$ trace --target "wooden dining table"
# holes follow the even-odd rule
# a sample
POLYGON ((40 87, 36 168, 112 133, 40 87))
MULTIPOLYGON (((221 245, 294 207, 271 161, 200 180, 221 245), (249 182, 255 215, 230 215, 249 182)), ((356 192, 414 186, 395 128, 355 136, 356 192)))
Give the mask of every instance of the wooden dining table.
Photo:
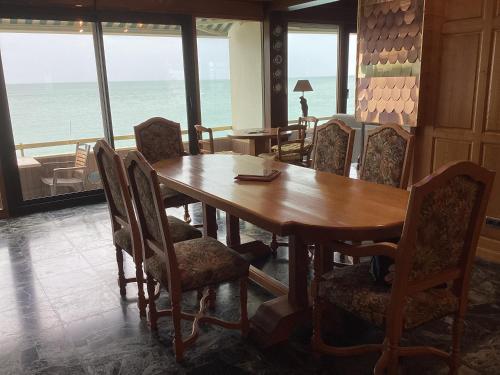
POLYGON ((230 133, 228 135, 229 138, 234 139, 245 140, 249 141, 249 154, 253 156, 257 156, 262 153, 266 153, 270 152, 271 146, 271 140, 277 137, 278 132, 278 128, 252 128, 250 129, 235 129, 230 133))
MULTIPOLYGON (((409 193, 404 190, 287 164, 246 155, 207 155, 181 157, 157 162, 154 166, 162 183, 203 203, 204 234, 208 236, 217 237, 216 208, 226 212, 227 245, 240 252, 248 251, 252 246, 240 243, 239 228, 239 219, 245 220, 273 233, 289 237, 289 283, 285 285, 251 265, 249 278, 274 294, 276 298, 262 303, 251 320, 251 336, 264 346, 287 340, 294 327, 310 319, 308 280, 309 265, 307 244, 327 244, 337 240, 380 240, 397 237, 401 234, 408 201, 409 193), (280 170, 280 176, 271 182, 237 181, 234 176, 264 170, 280 170)), ((324 266, 331 267, 331 262, 324 266)))

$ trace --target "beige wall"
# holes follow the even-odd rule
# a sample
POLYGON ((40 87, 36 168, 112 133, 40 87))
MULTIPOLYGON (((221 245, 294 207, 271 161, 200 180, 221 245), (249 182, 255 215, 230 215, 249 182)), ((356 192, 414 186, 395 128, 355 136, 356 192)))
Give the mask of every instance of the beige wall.
POLYGON ((230 73, 231 85, 232 115, 232 124, 234 129, 257 128, 263 127, 263 111, 262 62, 262 31, 260 22, 250 21, 239 21, 234 23, 229 32, 230 73))

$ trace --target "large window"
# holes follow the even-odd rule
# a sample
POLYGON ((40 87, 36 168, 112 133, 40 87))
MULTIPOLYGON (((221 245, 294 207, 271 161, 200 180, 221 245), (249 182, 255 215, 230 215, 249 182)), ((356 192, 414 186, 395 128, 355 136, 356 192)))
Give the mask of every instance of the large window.
POLYGON ((221 136, 226 134, 225 129, 232 127, 236 129, 249 128, 259 128, 263 126, 262 51, 262 26, 260 22, 235 20, 198 18, 197 24, 198 65, 199 69, 202 122, 204 126, 216 128, 215 136, 221 136))
POLYGON ((75 149, 78 141, 92 146, 95 138, 103 137, 103 131, 91 24, 79 21, 75 22, 25 20, 10 20, 2 19, 0 26, 0 42, 12 127, 17 153, 23 197, 26 200, 46 196, 99 188, 99 180, 90 156, 87 169, 61 170, 61 168, 75 167, 75 149))
POLYGON ((301 92, 293 92, 297 80, 309 80, 313 92, 304 92, 309 108, 309 116, 323 117, 331 116, 337 112, 337 67, 338 33, 336 26, 327 25, 305 24, 290 23, 288 27, 288 117, 289 121, 296 120, 302 115, 300 101, 301 92))
POLYGON ((110 23, 102 23, 104 44, 113 128, 116 148, 135 146, 133 127, 149 118, 158 116, 180 123, 183 130, 187 130, 186 94, 185 89, 181 32, 180 26, 171 25, 110 23))

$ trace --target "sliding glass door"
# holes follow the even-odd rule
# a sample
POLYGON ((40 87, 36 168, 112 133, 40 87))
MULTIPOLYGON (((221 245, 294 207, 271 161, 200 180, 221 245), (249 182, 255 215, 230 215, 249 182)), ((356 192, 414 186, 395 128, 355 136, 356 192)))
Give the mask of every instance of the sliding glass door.
POLYGON ((90 150, 97 139, 103 137, 103 130, 91 24, 83 21, 66 21, 2 19, 0 26, 0 45, 13 135, 14 139, 23 200, 27 200, 100 188, 100 182, 90 150))
POLYGON ((186 93, 184 77, 183 49, 180 25, 143 24, 139 23, 122 23, 104 22, 102 25, 106 65, 115 147, 120 148, 126 148, 135 147, 135 143, 133 127, 138 124, 152 117, 163 117, 181 124, 181 128, 186 132, 185 139, 187 141, 187 126, 186 93))

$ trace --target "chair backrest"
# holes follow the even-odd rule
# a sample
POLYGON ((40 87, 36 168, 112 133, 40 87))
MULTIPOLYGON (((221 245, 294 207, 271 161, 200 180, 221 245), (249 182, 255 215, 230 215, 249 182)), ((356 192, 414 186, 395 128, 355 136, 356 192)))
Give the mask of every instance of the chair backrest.
POLYGON ((162 281, 168 284, 172 298, 174 298, 174 290, 177 296, 180 292, 180 280, 177 260, 174 249, 169 230, 168 220, 166 215, 164 201, 160 194, 158 177, 155 171, 140 152, 134 151, 130 151, 125 161, 125 166, 129 180, 133 199, 135 204, 142 242, 143 254, 144 259, 147 259, 154 255, 159 256, 164 263, 163 274, 166 279, 162 281))
POLYGON ((396 306, 403 303, 404 298, 419 291, 428 289, 450 281, 454 281, 454 291, 458 297, 463 298, 462 303, 466 303, 470 275, 478 240, 485 218, 485 214, 495 173, 470 162, 454 162, 445 166, 412 187, 402 237, 398 245, 396 256, 396 273, 392 291, 396 306))
POLYGON ((389 185, 403 189, 407 188, 413 150, 413 145, 414 137, 400 126, 391 124, 381 126, 375 129, 368 134, 363 157, 360 173, 360 179, 381 184, 389 185))
POLYGON ((300 155, 304 155, 304 146, 305 138, 307 127, 304 125, 291 125, 287 126, 278 128, 277 140, 278 156, 278 160, 283 161, 286 155, 291 154, 299 153, 300 155), (287 151, 282 148, 286 145, 293 145, 294 143, 297 147, 291 147, 293 151, 287 151), (295 136, 291 140, 290 133, 295 136))
POLYGON ((196 132, 199 151, 199 153, 204 154, 212 154, 215 152, 214 147, 213 134, 212 129, 204 127, 201 125, 195 125, 196 132), (208 140, 204 139, 203 138, 203 133, 207 133, 208 135, 208 140))
POLYGON ((315 140, 313 146, 313 160, 312 167, 316 170, 333 173, 342 176, 349 176, 352 155, 355 136, 355 131, 340 120, 331 120, 317 128, 315 134, 315 140))
POLYGON ((77 143, 76 145, 75 158, 75 162, 74 166, 77 167, 87 167, 88 163, 88 158, 90 151, 90 145, 77 143))
POLYGON ((308 116, 306 117, 299 117, 298 121, 298 125, 304 125, 307 127, 305 137, 306 139, 311 141, 311 143, 314 143, 314 138, 316 133, 316 129, 318 124, 319 119, 313 116, 308 116))
MULTIPOLYGON (((128 181, 124 169, 122 159, 104 139, 97 141, 94 147, 94 153, 106 198, 111 219, 113 232, 123 227, 129 228, 132 239, 132 243, 135 243, 134 239, 139 238, 140 234, 128 186, 128 181)), ((142 259, 142 251, 134 248, 134 257, 136 261, 142 259)))
POLYGON ((154 117, 134 127, 137 148, 144 156, 149 163, 155 163, 161 160, 182 156, 184 152, 180 124, 160 117, 154 117))

